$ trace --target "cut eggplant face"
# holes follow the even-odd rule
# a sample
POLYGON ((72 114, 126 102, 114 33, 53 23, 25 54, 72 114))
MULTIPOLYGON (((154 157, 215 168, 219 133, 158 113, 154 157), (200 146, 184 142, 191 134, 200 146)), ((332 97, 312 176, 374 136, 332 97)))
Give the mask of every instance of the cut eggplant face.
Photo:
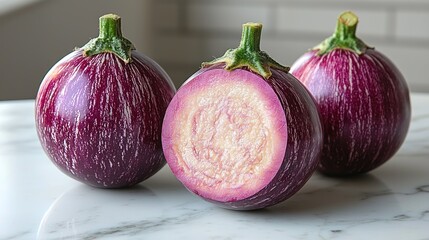
POLYGON ((224 202, 241 200, 252 196, 265 187, 274 177, 282 164, 285 153, 287 134, 286 119, 281 103, 273 90, 263 79, 252 73, 242 70, 238 70, 231 73, 218 69, 203 73, 182 88, 169 108, 177 109, 174 115, 167 115, 165 120, 171 124, 163 126, 170 130, 165 132, 164 138, 170 140, 165 142, 168 156, 170 166, 186 187, 203 197, 211 200, 224 202))
POLYGON ((316 168, 322 141, 322 132, 315 103, 304 87, 292 75, 273 70, 273 77, 267 81, 259 75, 245 69, 224 70, 222 64, 206 69, 202 69, 193 76, 180 88, 167 109, 163 124, 162 140, 165 157, 172 171, 185 187, 202 198, 226 208, 241 210, 246 210, 262 208, 276 204, 290 197, 301 188, 316 168))

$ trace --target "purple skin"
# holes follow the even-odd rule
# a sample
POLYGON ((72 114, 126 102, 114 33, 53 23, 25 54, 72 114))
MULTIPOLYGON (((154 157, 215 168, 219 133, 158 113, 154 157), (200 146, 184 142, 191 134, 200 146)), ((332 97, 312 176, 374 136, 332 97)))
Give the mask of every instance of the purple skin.
POLYGON ((162 121, 167 107, 175 92, 174 86, 165 72, 153 61, 135 51, 132 52, 132 61, 127 64, 112 53, 103 53, 90 57, 84 57, 80 49, 61 59, 46 75, 40 87, 36 100, 36 125, 40 141, 46 153, 56 166, 67 175, 86 184, 96 187, 105 188, 118 188, 132 186, 150 177, 162 168, 165 164, 161 143, 161 133, 162 121))
POLYGON ((313 95, 319 106, 321 118, 325 132, 324 143, 321 160, 319 168, 324 174, 341 176, 364 173, 373 170, 391 158, 399 148, 405 139, 409 126, 411 113, 410 108, 409 91, 403 76, 390 60, 376 50, 368 49, 362 56, 348 50, 338 49, 334 50, 322 56, 317 56, 315 51, 311 51, 305 54, 295 62, 291 68, 291 73, 301 81, 313 95))
MULTIPOLYGON (((272 180, 266 184, 263 188, 251 196, 242 199, 240 190, 237 190, 234 196, 228 196, 230 201, 219 201, 211 199, 211 194, 201 194, 197 189, 190 186, 195 179, 193 174, 184 175, 182 170, 177 165, 176 153, 173 148, 174 144, 172 136, 174 129, 171 129, 177 112, 181 111, 180 98, 188 96, 189 91, 192 91, 205 83, 203 82, 198 85, 193 84, 194 79, 204 73, 215 70, 223 69, 224 65, 222 64, 202 69, 192 76, 188 80, 178 91, 167 110, 163 125, 162 141, 167 162, 175 175, 190 191, 198 195, 204 199, 225 208, 236 210, 250 210, 263 208, 271 206, 283 201, 295 194, 307 181, 315 170, 318 164, 322 145, 323 133, 316 105, 313 98, 305 88, 296 78, 291 75, 275 69, 271 69, 273 75, 267 80, 252 72, 254 78, 258 78, 267 83, 274 91, 280 101, 286 121, 287 128, 285 153, 281 153, 282 158, 280 166, 277 172, 273 173, 272 180)), ((243 72, 249 73, 248 70, 239 69, 232 72, 237 79, 240 75, 244 76, 243 72)), ((206 82, 213 81, 210 79, 202 79, 206 82)))

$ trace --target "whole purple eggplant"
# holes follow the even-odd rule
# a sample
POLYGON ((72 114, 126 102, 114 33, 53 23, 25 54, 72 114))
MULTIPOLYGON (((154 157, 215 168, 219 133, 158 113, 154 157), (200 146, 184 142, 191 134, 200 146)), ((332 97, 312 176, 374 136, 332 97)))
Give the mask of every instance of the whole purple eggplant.
POLYGON ((35 103, 37 132, 44 150, 57 167, 70 177, 92 186, 104 188, 117 188, 130 186, 138 183, 155 174, 165 163, 161 143, 161 133, 162 121, 167 107, 175 92, 175 88, 166 73, 155 62, 134 50, 133 44, 121 36, 120 16, 109 14, 100 18, 100 35, 81 48, 74 51, 58 62, 46 75, 40 87, 35 103))
POLYGON ((351 12, 344 12, 338 19, 336 30, 332 36, 298 59, 291 67, 291 73, 301 81, 314 96, 319 106, 321 118, 324 129, 324 144, 319 170, 330 175, 348 175, 364 173, 374 169, 382 164, 392 157, 404 141, 410 124, 410 109, 409 90, 402 74, 388 58, 378 51, 368 46, 355 35, 358 19, 356 15, 351 12))
POLYGON ((166 112, 163 124, 162 137, 163 147, 167 162, 175 175, 190 191, 206 200, 227 208, 238 210, 258 209, 276 204, 290 197, 300 189, 316 169, 322 144, 322 131, 316 105, 311 95, 300 82, 287 72, 288 68, 280 65, 259 49, 260 38, 262 25, 253 23, 243 24, 243 34, 239 48, 228 50, 224 56, 209 63, 204 63, 202 69, 188 79, 173 98, 166 112))

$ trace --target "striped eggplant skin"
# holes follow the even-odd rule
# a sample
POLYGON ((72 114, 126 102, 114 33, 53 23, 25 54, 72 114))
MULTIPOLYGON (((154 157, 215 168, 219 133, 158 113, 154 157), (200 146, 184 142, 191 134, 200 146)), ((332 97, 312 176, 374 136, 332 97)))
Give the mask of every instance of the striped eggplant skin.
POLYGON ((35 103, 36 127, 41 144, 47 155, 58 168, 67 175, 86 184, 96 187, 105 188, 120 188, 134 185, 150 177, 162 168, 165 164, 161 143, 161 133, 162 121, 165 111, 175 92, 175 88, 167 74, 155 62, 136 51, 132 51, 130 63, 126 63, 112 53, 103 53, 88 57, 83 56, 82 50, 76 50, 62 59, 48 72, 40 86, 35 103))
POLYGON ((409 92, 405 79, 395 65, 385 56, 374 49, 367 49, 365 53, 359 54, 349 50, 338 48, 319 57, 316 51, 309 51, 297 60, 291 67, 291 73, 301 81, 313 95, 318 104, 324 129, 324 144, 319 169, 323 173, 330 175, 343 176, 365 173, 378 167, 391 158, 400 147, 406 136, 409 127, 411 114, 409 92))
MULTIPOLYGON (((162 139, 164 151, 166 155, 167 162, 174 173, 190 191, 207 201, 215 204, 223 208, 235 210, 252 210, 259 209, 275 205, 293 196, 308 180, 317 168, 322 147, 323 137, 322 125, 320 121, 316 103, 311 95, 303 85, 292 75, 276 69, 271 69, 272 74, 270 78, 265 80, 258 74, 251 72, 252 78, 259 79, 266 82, 273 90, 281 104, 286 121, 287 130, 284 153, 282 153, 283 159, 280 166, 270 182, 260 190, 251 196, 241 199, 241 195, 240 191, 236 191, 236 196, 230 196, 234 200, 224 201, 219 201, 211 199, 208 195, 203 196, 199 191, 188 186, 184 183, 195 181, 195 179, 187 179, 183 180, 183 176, 178 177, 178 171, 181 176, 183 171, 177 168, 175 158, 174 145, 172 135, 173 130, 170 129, 173 124, 175 112, 181 111, 181 107, 177 108, 175 102, 183 90, 195 80, 197 76, 211 71, 220 69, 224 72, 224 64, 219 64, 207 68, 203 68, 197 72, 186 81, 171 102, 164 120, 162 139)), ((232 72, 237 72, 236 77, 240 77, 240 71, 245 72, 250 72, 247 68, 232 70, 232 72)), ((185 91, 191 91, 200 86, 193 85, 185 91)), ((219 75, 212 78, 215 79, 221 79, 224 77, 219 75)), ((184 178, 193 178, 193 175, 189 175, 184 178)), ((211 79, 203 79, 210 83, 211 79)))

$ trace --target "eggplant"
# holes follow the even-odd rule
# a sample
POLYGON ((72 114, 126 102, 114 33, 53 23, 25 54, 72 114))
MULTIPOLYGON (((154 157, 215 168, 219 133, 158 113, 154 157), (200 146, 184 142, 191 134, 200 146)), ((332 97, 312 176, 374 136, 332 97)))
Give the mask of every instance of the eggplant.
POLYGON ((291 67, 291 73, 303 83, 313 95, 319 107, 321 120, 324 128, 324 144, 319 169, 323 173, 334 176, 347 176, 369 172, 383 164, 395 154, 404 141, 410 124, 411 110, 408 86, 403 76, 393 62, 380 52, 366 44, 356 36, 358 18, 353 12, 344 12, 339 16, 336 29, 333 35, 299 58, 291 67))
POLYGON ((183 184, 190 191, 204 199, 225 208, 237 210, 251 210, 272 206, 292 196, 305 184, 317 167, 322 144, 323 134, 316 104, 312 96, 300 82, 288 72, 289 68, 280 65, 259 48, 262 24, 248 23, 243 25, 242 39, 238 48, 228 50, 223 57, 202 64, 202 68, 189 78, 180 88, 168 106, 163 123, 162 136, 163 148, 167 162, 173 173, 183 184))
POLYGON ((35 116, 37 132, 42 146, 48 156, 57 167, 68 176, 91 186, 103 188, 118 188, 132 186, 150 177, 166 164, 161 145, 161 133, 162 121, 167 107, 175 92, 174 86, 166 72, 154 61, 135 50, 133 44, 121 35, 121 18, 113 13, 100 17, 100 31, 99 36, 80 48, 67 55, 51 68, 41 83, 35 102, 35 116))

